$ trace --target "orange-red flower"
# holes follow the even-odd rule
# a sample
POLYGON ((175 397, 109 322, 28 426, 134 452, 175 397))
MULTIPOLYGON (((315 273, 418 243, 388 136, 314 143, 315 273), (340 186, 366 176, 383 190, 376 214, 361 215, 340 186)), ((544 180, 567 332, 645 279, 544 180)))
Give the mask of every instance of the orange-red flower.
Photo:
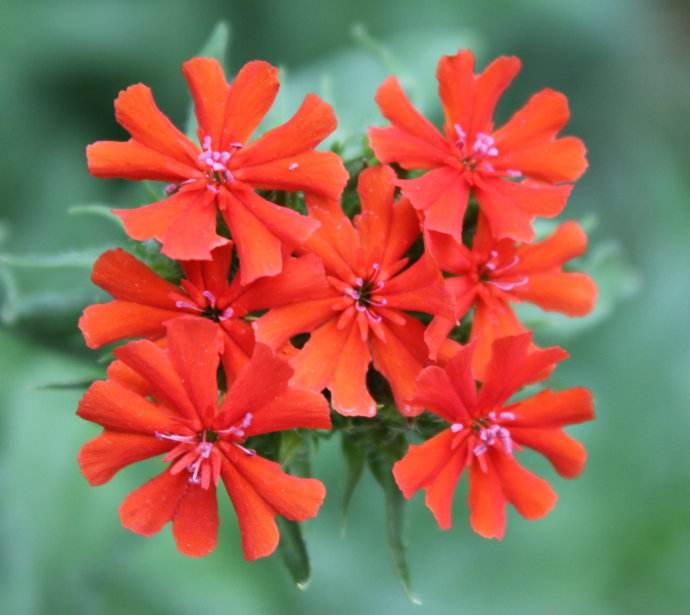
POLYGON ((187 261, 180 264, 185 276, 177 287, 161 278, 143 263, 122 249, 111 250, 101 255, 95 264, 92 275, 92 281, 115 297, 110 303, 88 305, 78 323, 89 348, 97 348, 104 344, 127 338, 145 337, 156 340, 165 335, 165 323, 177 317, 191 315, 213 322, 222 333, 223 345, 223 364, 229 378, 233 379, 252 354, 254 347, 254 334, 246 316, 253 312, 300 302, 327 287, 323 266, 318 258, 312 255, 286 259, 282 273, 273 277, 259 279, 245 286, 240 285, 239 275, 231 278, 232 242, 212 251, 212 261, 187 261))
POLYGON ((229 228, 243 264, 242 283, 246 284, 259 277, 276 275, 282 271, 284 246, 293 247, 303 242, 319 225, 316 221, 265 200, 255 192, 256 188, 307 192, 338 199, 348 176, 340 159, 334 153, 314 151, 314 147, 336 128, 336 121, 331 107, 314 94, 308 95, 300 108, 288 122, 269 131, 251 144, 249 139, 273 103, 279 87, 278 69, 263 61, 250 61, 239 72, 231 85, 227 84, 220 63, 210 58, 193 58, 184 64, 182 69, 194 99, 201 148, 190 141, 156 106, 150 89, 142 84, 133 85, 121 92, 115 102, 116 120, 132 135, 128 142, 98 141, 87 148, 89 172, 98 177, 171 182, 166 190, 170 196, 162 201, 133 210, 117 210, 130 237, 139 240, 154 238, 162 242, 164 254, 176 260, 208 260, 212 249, 228 242, 216 233, 216 215, 219 210, 229 228))
POLYGON ((587 236, 576 222, 564 222, 545 240, 532 244, 518 244, 510 239, 497 240, 492 237, 484 217, 480 218, 471 249, 459 244, 448 235, 427 232, 427 242, 442 270, 458 276, 445 278, 447 290, 453 298, 455 307, 455 321, 441 316, 436 317, 427 330, 426 337, 432 356, 458 320, 474 307, 471 337, 477 344, 473 359, 475 372, 481 377, 486 369, 494 340, 526 331, 512 310, 510 303, 527 301, 547 310, 560 312, 570 316, 583 316, 592 310, 598 294, 592 278, 584 273, 565 272, 561 269, 567 261, 583 254, 587 247, 587 236))
POLYGON ((452 505, 454 489, 466 467, 469 473, 469 494, 470 522, 473 529, 484 537, 502 539, 506 524, 506 504, 511 503, 524 518, 533 519, 544 517, 556 503, 557 495, 546 481, 522 467, 513 455, 524 446, 535 450, 546 456, 560 475, 572 479, 583 470, 587 454, 582 445, 564 433, 563 426, 593 419, 594 415, 592 397, 586 388, 573 388, 556 392, 547 389, 530 398, 511 404, 509 398, 522 387, 543 378, 568 353, 556 347, 530 352, 531 333, 521 335, 502 338, 494 342, 491 360, 481 387, 478 391, 472 369, 473 344, 466 345, 444 368, 433 366, 425 368, 417 380, 418 389, 417 402, 450 424, 446 429, 419 446, 411 445, 406 456, 395 464, 393 471, 397 483, 406 498, 411 498, 420 488, 426 491, 426 503, 441 528, 448 529, 452 526, 452 505))
POLYGON ((424 325, 406 311, 452 315, 440 272, 432 258, 425 254, 410 267, 405 254, 420 234, 417 214, 405 198, 394 203, 394 173, 390 167, 380 166, 361 172, 358 188, 361 204, 361 213, 352 225, 337 203, 310 202, 310 212, 323 226, 305 243, 305 248, 323 259, 331 288, 307 301, 272 310, 255 322, 256 339, 278 349, 297 333, 312 332, 302 350, 291 361, 296 371, 295 382, 313 390, 330 389, 333 407, 340 413, 349 415, 374 416, 377 407, 366 386, 366 376, 370 362, 390 382, 399 409, 405 414, 416 414, 420 411, 408 403, 414 392, 414 380, 427 361, 428 352, 423 339, 424 325))
POLYGON ((147 340, 133 342, 116 350, 117 357, 145 381, 149 388, 146 397, 112 380, 94 382, 80 401, 78 416, 101 425, 105 431, 82 448, 78 456, 81 470, 91 485, 104 484, 124 466, 165 453, 163 460, 169 464, 165 471, 130 494, 124 501, 119 510, 123 526, 146 537, 155 534, 170 521, 179 551, 190 556, 205 556, 215 548, 218 524, 216 488, 222 478, 238 517, 245 557, 252 560, 272 554, 280 538, 274 518, 277 514, 297 522, 316 516, 326 494, 321 481, 294 477, 283 472, 280 465, 262 457, 246 446, 247 437, 296 428, 330 428, 328 405, 322 395, 288 386, 293 370, 264 345, 257 345, 250 361, 219 403, 216 377, 223 340, 213 323, 195 318, 179 318, 168 323, 166 350, 147 340))
POLYGON ((530 242, 534 236, 530 221, 537 216, 550 217, 558 215, 564 207, 573 186, 563 184, 577 180, 587 168, 585 146, 575 137, 556 138, 569 119, 568 98, 548 88, 539 92, 501 128, 495 130, 492 119, 497 102, 519 70, 522 63, 515 57, 499 57, 479 75, 474 75, 474 57, 470 50, 462 50, 455 55, 442 57, 438 65, 437 75, 445 118, 444 136, 411 105, 395 76, 388 78, 377 91, 376 99, 382 113, 393 125, 385 128, 369 128, 370 143, 380 161, 387 163, 396 162, 406 169, 429 169, 422 177, 398 181, 402 190, 416 208, 424 212, 426 229, 448 234, 461 242, 463 219, 471 189, 475 195, 494 235, 530 242))

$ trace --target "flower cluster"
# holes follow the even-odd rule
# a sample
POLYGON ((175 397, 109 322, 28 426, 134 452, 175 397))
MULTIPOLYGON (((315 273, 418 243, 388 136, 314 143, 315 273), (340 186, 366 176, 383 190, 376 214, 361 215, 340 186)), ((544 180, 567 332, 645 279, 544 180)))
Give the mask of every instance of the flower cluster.
POLYGON ((196 57, 183 65, 198 121, 198 144, 176 128, 158 108, 148 87, 139 83, 121 92, 115 102, 116 120, 132 137, 126 142, 98 141, 87 148, 88 169, 96 177, 165 182, 159 201, 132 209, 116 210, 130 239, 159 241, 161 253, 178 264, 181 274, 172 280, 121 248, 105 252, 94 265, 92 281, 112 296, 112 301, 87 306, 78 324, 90 349, 131 339, 116 349, 105 380, 93 383, 80 402, 78 416, 103 426, 103 433, 82 447, 78 462, 90 485, 102 485, 128 464, 162 455, 163 472, 126 497, 119 511, 123 526, 148 537, 170 522, 180 552, 201 557, 215 548, 218 523, 216 489, 222 480, 237 514, 246 559, 271 555, 280 540, 275 516, 298 522, 316 516, 326 494, 321 481, 287 474, 273 455, 261 453, 261 435, 296 430, 330 430, 355 419, 365 430, 381 408, 394 408, 411 437, 423 438, 392 465, 393 478, 406 499, 421 489, 440 527, 451 527, 454 489, 465 469, 469 475, 470 524, 483 537, 503 537, 508 502, 529 520, 545 516, 557 500, 549 484, 520 465, 515 454, 528 447, 542 453, 562 476, 573 478, 584 469, 586 450, 562 431, 564 426, 594 418, 591 394, 586 389, 548 390, 516 401, 513 396, 527 385, 544 381, 567 354, 560 347, 539 348, 512 309, 515 303, 526 302, 575 317, 592 311, 597 291, 588 275, 563 269, 586 250, 587 237, 576 222, 561 223, 550 236, 536 240, 532 221, 559 215, 587 165, 584 145, 578 138, 557 136, 570 118, 566 96, 549 89, 537 93, 499 129, 493 125, 494 106, 521 66, 517 57, 500 57, 477 75, 470 50, 441 58, 437 71, 445 122, 440 131, 413 107, 394 76, 383 82, 375 98, 389 126, 369 129, 369 146, 353 184, 339 155, 314 149, 337 127, 333 109, 310 93, 290 121, 251 139, 279 92, 278 70, 264 61, 248 62, 229 84, 217 60, 196 57), (360 207, 352 218, 343 206, 344 193, 360 207), (431 432, 413 429, 423 417, 430 417, 431 432))

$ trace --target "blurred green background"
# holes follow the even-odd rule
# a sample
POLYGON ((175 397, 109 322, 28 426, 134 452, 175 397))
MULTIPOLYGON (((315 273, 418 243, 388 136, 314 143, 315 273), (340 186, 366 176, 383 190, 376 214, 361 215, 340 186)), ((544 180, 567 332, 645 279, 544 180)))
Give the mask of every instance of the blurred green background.
POLYGON ((10 614, 61 613, 687 613, 690 596, 690 349, 688 333, 690 250, 690 77, 688 70, 690 19, 687 1, 593 0, 570 1, 317 1, 74 2, 5 0, 0 6, 0 135, 1 145, 0 254, 49 256, 0 261, 0 545, 0 611, 10 614), (598 421, 570 430, 590 449, 589 467, 578 481, 559 480, 543 460, 531 456, 527 463, 554 482, 561 499, 547 520, 529 523, 511 513, 507 538, 501 543, 481 539, 468 529, 464 488, 456 495, 456 525, 450 533, 439 532, 419 495, 408 508, 409 556, 421 608, 408 603, 393 573, 385 541, 382 495, 368 475, 355 496, 346 537, 341 536, 339 503, 343 470, 336 441, 319 450, 315 472, 330 488, 322 514, 305 528, 315 574, 306 593, 295 589, 277 557, 247 565, 242 559, 234 516, 223 496, 219 549, 201 562, 178 556, 168 530, 147 541, 120 528, 115 510, 123 496, 158 469, 158 461, 127 470, 105 487, 90 489, 76 468, 76 450, 98 430, 75 417, 78 390, 41 390, 39 385, 91 378, 102 369, 80 340, 74 323, 81 306, 100 297, 87 280, 91 256, 122 238, 115 226, 101 218, 67 214, 72 205, 100 203, 130 206, 148 199, 140 186, 94 180, 85 172, 84 145, 97 139, 125 137, 113 120, 112 102, 119 89, 140 80, 152 86, 160 106, 182 124, 189 99, 178 66, 198 50, 219 18, 233 26, 229 64, 234 70, 249 59, 264 58, 285 68, 286 82, 274 119, 292 113, 306 91, 317 91, 333 104, 341 121, 339 139, 379 119, 372 98, 376 87, 391 70, 399 71, 415 100, 428 114, 440 118, 433 76, 438 56, 471 45, 481 66, 498 54, 518 54, 525 68, 498 108, 501 118, 545 85, 567 92, 574 115, 567 131, 582 137, 589 147, 590 170, 576 188, 566 214, 571 217, 597 216, 591 260, 605 295, 601 310, 585 328, 544 321, 541 340, 564 343, 573 356, 557 373, 556 386, 589 385, 596 394, 598 421), (356 22, 388 47, 389 54, 351 32, 356 22))

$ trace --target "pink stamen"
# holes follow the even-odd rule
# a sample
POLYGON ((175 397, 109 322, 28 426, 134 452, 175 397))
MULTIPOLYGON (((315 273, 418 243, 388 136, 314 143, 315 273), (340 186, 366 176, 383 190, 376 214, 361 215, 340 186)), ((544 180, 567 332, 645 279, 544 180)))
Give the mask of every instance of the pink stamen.
POLYGON ((288 167, 288 171, 292 171, 291 172, 299 168, 299 164, 295 162, 292 162, 288 167))
POLYGON ((464 427, 465 426, 461 423, 452 423, 450 427, 451 432, 456 433, 460 432, 464 427))
POLYGON ((209 303, 210 307, 215 308, 216 304, 216 298, 214 294, 210 291, 206 290, 202 292, 202 295, 206 298, 209 303))
POLYGON ((508 420, 510 421, 515 420, 516 416, 513 412, 505 411, 504 411, 499 414, 499 418, 502 420, 508 420))
POLYGON ((523 277, 513 282, 503 282, 492 280, 488 281, 487 283, 492 285, 501 290, 506 291, 510 291, 518 287, 524 286, 528 283, 528 279, 525 275, 523 277))
MULTIPOLYGON (((219 321, 224 321, 228 320, 232 318, 234 314, 234 311, 232 307, 227 307, 219 317, 219 321)), ((251 323, 254 324, 256 323, 251 323)))
POLYGON ((156 431, 154 434, 157 439, 162 440, 166 440, 183 443, 189 443, 194 442, 196 437, 193 435, 186 436, 175 434, 167 434, 160 432, 156 431))
POLYGON ((179 309, 187 309, 192 310, 198 312, 203 312, 203 309, 196 305, 186 301, 178 300, 174 305, 179 309))

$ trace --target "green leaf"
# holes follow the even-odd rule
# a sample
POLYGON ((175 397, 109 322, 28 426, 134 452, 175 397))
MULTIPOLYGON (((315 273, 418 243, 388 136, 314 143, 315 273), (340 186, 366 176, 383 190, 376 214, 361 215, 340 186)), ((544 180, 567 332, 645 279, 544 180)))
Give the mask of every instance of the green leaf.
POLYGON ((29 387, 30 390, 43 391, 72 390, 80 390, 82 391, 88 388, 93 382, 95 378, 90 378, 86 379, 82 379, 68 382, 58 382, 37 384, 29 387))
POLYGON ((348 513, 353 494, 362 476, 365 465, 366 458, 364 442, 354 434, 348 434, 345 430, 342 433, 342 449, 347 468, 344 488, 341 505, 341 521, 343 533, 345 531, 348 513))
POLYGON ((391 552, 395 572, 401 581, 407 597, 414 604, 422 604, 420 599, 413 593, 411 585, 411 578, 406 556, 406 546, 404 536, 404 509, 405 501, 394 479, 392 472, 393 463, 402 456, 406 443, 404 436, 400 435, 391 442, 391 446, 383 450, 374 450, 368 459, 370 470, 382 488, 385 498, 385 502, 388 544, 391 552))
POLYGON ((119 217, 112 212, 112 207, 107 205, 99 204, 92 204, 74 205, 67 210, 70 215, 82 215, 100 217, 113 223, 121 229, 124 227, 119 217))
POLYGON ((161 246, 156 240, 145 240, 147 241, 137 242, 133 241, 129 243, 130 250, 135 256, 141 260, 157 274, 168 281, 178 283, 182 276, 182 272, 179 264, 161 253, 161 246))
POLYGON ((311 570, 309 558, 306 546, 302 534, 301 527, 299 523, 287 520, 281 517, 276 518, 280 533, 280 542, 278 548, 278 552, 281 558, 298 589, 305 590, 310 582, 311 574, 311 570))
MULTIPOLYGON (((226 69, 227 49, 229 45, 231 36, 231 30, 229 24, 224 21, 220 21, 216 25, 206 41, 199 51, 195 56, 213 58, 219 61, 225 70, 226 69)), ((187 113, 187 118, 185 126, 185 133, 188 138, 193 141, 197 141, 197 134, 198 124, 193 105, 191 103, 187 113)))
POLYGON ((65 252, 53 254, 30 254, 24 255, 0 254, 0 263, 12 267, 18 267, 40 269, 73 268, 81 268, 90 269, 95 261, 101 253, 108 249, 108 247, 102 247, 82 250, 73 250, 65 252))
POLYGON ((14 323, 17 319, 17 315, 19 299, 19 294, 15 278, 7 268, 0 267, 0 322, 7 325, 14 323))
POLYGON ((408 73, 407 67, 402 64, 396 57, 387 45, 382 42, 371 35, 362 23, 355 23, 351 29, 351 35, 354 41, 370 53, 376 59, 392 74, 400 76, 404 75, 403 81, 409 84, 411 78, 408 73))

